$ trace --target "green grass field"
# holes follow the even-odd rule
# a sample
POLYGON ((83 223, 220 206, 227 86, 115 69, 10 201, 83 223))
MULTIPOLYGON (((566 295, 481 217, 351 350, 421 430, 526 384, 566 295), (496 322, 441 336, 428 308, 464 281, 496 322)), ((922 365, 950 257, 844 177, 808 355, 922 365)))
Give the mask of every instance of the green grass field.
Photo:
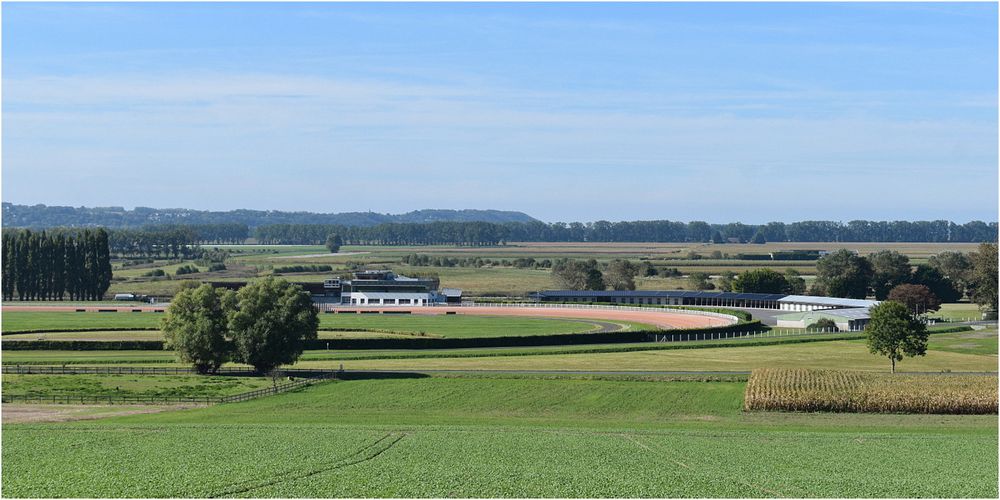
POLYGON ((980 320, 982 317, 982 312, 976 303, 953 303, 949 304, 941 304, 941 310, 927 314, 929 318, 938 318, 943 320, 952 321, 980 320))
MULTIPOLYGON (((462 315, 444 315, 320 314, 320 328, 362 330, 387 330, 392 332, 425 333, 434 336, 459 338, 583 333, 600 329, 600 325, 586 320, 539 318, 497 317, 462 315)), ((2 326, 3 332, 42 330, 59 330, 111 328, 157 328, 165 314, 149 312, 134 313, 130 312, 105 313, 93 312, 31 312, 13 311, 3 313, 2 326)), ((613 321, 633 330, 656 329, 651 326, 638 323, 613 321)), ((82 332, 66 338, 82 338, 82 332)), ((50 333, 44 337, 55 339, 50 333)))
MULTIPOLYGON (((744 371, 768 367, 845 369, 869 371, 887 371, 888 360, 869 354, 863 340, 830 340, 821 335, 761 340, 772 344, 747 346, 743 340, 711 341, 684 344, 652 343, 533 347, 486 349, 305 351, 295 368, 322 368, 373 369, 418 370, 422 369, 499 370, 664 371, 744 371), (801 339, 822 339, 802 344, 801 339), (731 347, 710 347, 724 344, 731 347)), ((901 371, 958 371, 997 372, 997 330, 978 331, 935 334, 931 336, 927 356, 905 359, 896 366, 901 371)), ((127 365, 132 366, 178 364, 171 351, 5 351, 3 360, 4 365, 27 364, 127 365)))
POLYGON ((85 328, 89 329, 108 328, 157 328, 166 313, 145 312, 68 312, 9 311, 3 313, 0 327, 4 333, 13 331, 46 330, 67 330, 85 328))
POLYGON ((570 380, 421 378, 330 382, 292 393, 215 407, 76 423, 4 425, 3 431, 3 495, 13 497, 586 497, 814 497, 997 497, 997 416, 839 415, 742 413, 743 382, 641 382, 570 380))
POLYGON ((157 397, 215 397, 243 393, 270 386, 272 382, 265 377, 204 376, 186 375, 29 375, 6 374, 3 378, 2 389, 5 395, 39 396, 62 395, 70 394, 80 396, 157 397))

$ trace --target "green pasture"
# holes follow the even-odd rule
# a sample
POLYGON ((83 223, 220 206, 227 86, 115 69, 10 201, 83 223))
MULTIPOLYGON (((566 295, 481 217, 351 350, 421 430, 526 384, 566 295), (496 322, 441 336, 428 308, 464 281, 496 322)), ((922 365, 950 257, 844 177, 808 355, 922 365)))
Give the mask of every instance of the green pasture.
POLYGON ((163 333, 158 330, 114 330, 112 331, 85 331, 75 332, 71 331, 57 332, 5 334, 2 338, 3 341, 40 340, 55 340, 112 341, 139 340, 163 340, 163 333))
MULTIPOLYGON (((358 331, 369 330, 383 330, 387 333, 396 332, 458 338, 505 336, 518 336, 581 333, 597 330, 601 326, 587 320, 521 317, 456 315, 328 314, 320 314, 320 328, 358 331)), ((11 311, 2 313, 2 329, 4 333, 37 330, 61 330, 115 328, 158 328, 165 313, 140 312, 68 312, 11 311)), ((76 332, 71 335, 62 335, 67 339, 129 338, 122 331, 117 338, 112 332, 86 333, 76 332)), ((639 323, 612 321, 633 330, 656 329, 652 326, 639 323)), ((43 338, 55 339, 60 337, 48 332, 43 338)), ((342 334, 329 338, 342 338, 342 334)))
POLYGON ((176 364, 180 365, 173 351, 132 350, 84 351, 40 350, 4 350, 1 362, 6 365, 28 364, 61 365, 65 364, 80 365, 99 365, 103 366, 121 364, 131 366, 142 366, 146 365, 163 366, 167 364, 176 364))
MULTIPOLYGON (((518 355, 514 356, 371 359, 342 361, 346 369, 393 369, 520 370, 629 371, 745 371, 763 367, 837 369, 872 371, 889 371, 889 361, 869 353, 863 340, 833 340, 835 341, 749 346, 716 347, 665 349, 624 352, 606 352, 534 356, 518 355)), ((991 354, 956 352, 931 346, 926 356, 906 359, 896 364, 899 371, 997 371, 997 357, 995 349, 991 354)), ((314 368, 339 366, 340 361, 302 359, 297 366, 314 368)))
POLYGON ((3 494, 12 497, 813 497, 997 497, 997 416, 760 414, 741 412, 744 383, 447 378, 412 378, 329 382, 294 392, 245 402, 156 414, 118 417, 79 423, 3 425, 3 494))
POLYGON ((996 328, 980 330, 932 335, 929 339, 928 346, 929 350, 971 354, 987 355, 996 357, 998 353, 998 332, 996 328))
MULTIPOLYGON (((404 350, 306 350, 294 368, 344 368, 356 370, 377 369, 406 370, 454 369, 463 370, 561 370, 584 371, 745 371, 766 367, 845 369, 872 371, 888 370, 888 360, 870 354, 862 339, 843 339, 857 334, 843 334, 832 339, 827 335, 807 335, 799 337, 671 343, 639 343, 505 348, 404 350), (749 342, 763 345, 745 345, 749 342)), ((931 336, 927 356, 907 359, 897 364, 899 371, 997 371, 997 338, 995 330, 935 334, 931 336)), ((3 360, 4 365, 27 364, 124 365, 132 366, 178 364, 171 351, 5 351, 3 360)))
POLYGON ((60 330, 114 328, 158 328, 165 313, 156 313, 151 311, 135 312, 93 312, 25 311, 4 311, 0 320, 0 327, 4 333, 18 331, 43 330, 60 330))
POLYGON ((243 393, 271 386, 272 381, 265 377, 176 375, 33 375, 4 374, 2 388, 4 395, 36 396, 71 395, 93 397, 215 397, 243 393))
POLYGON ((982 320, 982 312, 977 304, 973 303, 950 303, 946 304, 942 304, 940 310, 927 314, 931 318, 936 318, 948 321, 966 321, 970 319, 975 321, 982 320))

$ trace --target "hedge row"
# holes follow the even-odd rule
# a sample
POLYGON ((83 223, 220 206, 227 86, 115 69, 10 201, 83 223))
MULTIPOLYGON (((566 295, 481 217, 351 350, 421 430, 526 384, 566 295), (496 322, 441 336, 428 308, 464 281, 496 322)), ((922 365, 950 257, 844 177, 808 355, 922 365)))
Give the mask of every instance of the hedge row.
POLYGON ((932 326, 927 329, 930 334, 953 333, 971 331, 975 330, 972 327, 963 325, 964 326, 952 326, 948 327, 936 328, 932 326))
POLYGON ((62 340, 18 340, 16 341, 3 341, 2 346, 3 350, 15 351, 30 350, 51 350, 84 351, 129 350, 164 350, 164 340, 132 340, 110 341, 62 340))
POLYGON ((98 331, 102 332, 109 331, 159 331, 160 327, 87 327, 83 328, 69 328, 47 329, 31 329, 25 330, 3 331, 1 335, 26 334, 58 333, 67 332, 94 332, 98 331))
MULTIPOLYGON (((757 321, 749 323, 702 329, 631 331, 611 333, 591 333, 469 338, 437 338, 431 337, 368 339, 317 339, 304 341, 304 349, 309 350, 335 349, 340 350, 381 349, 442 349, 465 348, 512 347, 648 342, 655 336, 661 338, 668 336, 676 339, 684 335, 697 335, 708 336, 718 333, 735 332, 739 333, 767 329, 757 321)), ((11 350, 164 350, 164 342, 159 340, 131 341, 29 340, 3 342, 3 348, 11 350)))

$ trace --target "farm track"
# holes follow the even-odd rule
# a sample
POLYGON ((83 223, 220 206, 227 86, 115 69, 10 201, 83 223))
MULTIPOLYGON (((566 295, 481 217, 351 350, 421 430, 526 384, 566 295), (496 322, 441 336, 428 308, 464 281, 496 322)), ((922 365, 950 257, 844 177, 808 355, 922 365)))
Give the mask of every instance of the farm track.
POLYGON ((207 498, 233 497, 237 495, 284 482, 307 478, 318 474, 335 470, 369 461, 374 459, 391 448, 405 437, 407 433, 390 433, 383 436, 374 442, 342 458, 313 469, 297 472, 291 471, 278 474, 269 479, 255 482, 249 485, 245 482, 232 485, 222 491, 210 494, 207 498))

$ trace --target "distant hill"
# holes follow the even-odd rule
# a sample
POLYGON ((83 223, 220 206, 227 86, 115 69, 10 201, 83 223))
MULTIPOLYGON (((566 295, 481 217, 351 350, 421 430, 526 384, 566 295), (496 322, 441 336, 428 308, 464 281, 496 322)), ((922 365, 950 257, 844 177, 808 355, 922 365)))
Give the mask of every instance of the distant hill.
POLYGON ((241 223, 253 227, 269 224, 324 224, 365 227, 386 223, 473 222, 507 223, 512 222, 532 222, 537 220, 521 212, 492 210, 472 210, 426 209, 396 215, 368 212, 329 213, 266 211, 244 209, 220 212, 185 209, 161 209, 140 207, 130 210, 120 207, 77 207, 34 205, 16 205, 4 202, 2 206, 3 227, 29 227, 33 228, 99 226, 111 228, 134 227, 161 224, 204 224, 241 223))

